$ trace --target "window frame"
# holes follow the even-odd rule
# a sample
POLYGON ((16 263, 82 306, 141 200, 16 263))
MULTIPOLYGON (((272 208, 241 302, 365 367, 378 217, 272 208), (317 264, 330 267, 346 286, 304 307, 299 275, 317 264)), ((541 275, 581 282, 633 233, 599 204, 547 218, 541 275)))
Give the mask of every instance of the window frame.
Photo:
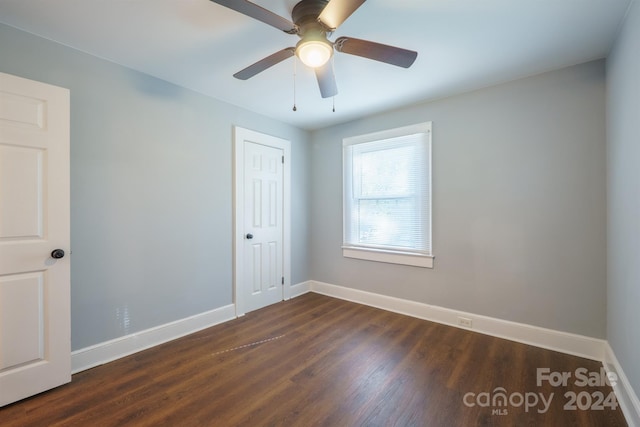
POLYGON ((388 263, 407 265, 428 268, 433 268, 432 200, 432 121, 366 134, 344 138, 342 151, 343 159, 343 242, 342 247, 343 257, 388 263), (380 245, 361 245, 348 241, 348 225, 351 221, 350 216, 350 208, 354 186, 352 174, 353 167, 347 163, 354 158, 348 152, 354 146, 361 144, 387 140, 417 134, 425 134, 426 142, 426 165, 428 170, 424 171, 424 176, 428 181, 425 187, 425 192, 416 196, 420 199, 426 194, 426 205, 425 210, 420 210, 419 215, 426 211, 428 217, 423 228, 429 243, 430 249, 424 252, 406 251, 396 247, 380 245))

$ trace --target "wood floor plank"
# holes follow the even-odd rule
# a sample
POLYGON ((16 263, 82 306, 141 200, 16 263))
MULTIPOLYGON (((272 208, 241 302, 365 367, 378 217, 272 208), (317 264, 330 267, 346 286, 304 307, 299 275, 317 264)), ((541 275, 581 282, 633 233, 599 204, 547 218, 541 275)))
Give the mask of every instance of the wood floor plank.
POLYGON ((0 426, 11 426, 390 426, 626 426, 621 410, 567 410, 565 393, 611 393, 611 386, 578 387, 573 380, 562 386, 537 385, 537 368, 547 368, 552 372, 574 372, 579 368, 598 373, 601 365, 597 362, 434 323, 316 294, 311 293, 248 314, 240 318, 75 375, 69 384, 0 409, 0 426), (541 412, 542 405, 527 407, 510 403, 484 406, 478 399, 483 394, 492 397, 502 389, 507 395, 531 393, 553 398, 547 411, 541 412))

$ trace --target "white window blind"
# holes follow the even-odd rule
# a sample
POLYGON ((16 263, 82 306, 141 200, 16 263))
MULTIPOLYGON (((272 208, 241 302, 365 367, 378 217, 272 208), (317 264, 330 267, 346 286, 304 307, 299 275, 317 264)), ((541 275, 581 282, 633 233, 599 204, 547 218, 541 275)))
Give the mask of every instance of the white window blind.
POLYGON ((398 262, 383 254, 402 255, 401 262, 408 259, 410 265, 431 266, 416 257, 432 257, 431 230, 431 122, 345 139, 343 143, 344 217, 344 234, 343 253, 348 256, 387 262, 398 262))

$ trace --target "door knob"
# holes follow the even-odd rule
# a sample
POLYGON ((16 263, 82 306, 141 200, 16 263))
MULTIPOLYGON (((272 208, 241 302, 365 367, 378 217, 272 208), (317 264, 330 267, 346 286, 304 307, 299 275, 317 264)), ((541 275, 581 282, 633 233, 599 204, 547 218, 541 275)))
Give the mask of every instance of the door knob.
POLYGON ((249 234, 246 235, 246 239, 253 239, 253 235, 249 233, 249 234))
POLYGON ((51 257, 55 259, 59 259, 63 258, 65 254, 64 250, 60 249, 54 249, 51 253, 51 257))

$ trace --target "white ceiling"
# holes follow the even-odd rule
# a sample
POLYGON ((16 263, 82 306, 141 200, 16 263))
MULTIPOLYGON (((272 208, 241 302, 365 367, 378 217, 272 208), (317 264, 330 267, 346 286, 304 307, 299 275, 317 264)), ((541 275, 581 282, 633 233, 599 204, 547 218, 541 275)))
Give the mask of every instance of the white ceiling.
MULTIPOLYGON (((332 113, 332 99, 322 99, 313 72, 298 63, 296 85, 297 111, 293 113, 293 57, 246 81, 234 79, 232 74, 272 53, 295 44, 299 39, 207 0, 0 0, 0 21, 7 24, 247 109, 305 129, 314 129, 420 101, 437 98, 607 56, 631 0, 368 0, 329 39, 345 35, 418 51, 418 58, 411 68, 405 69, 341 53, 335 54, 335 68, 339 94, 335 98, 336 112, 332 113)), ((288 19, 296 0, 254 0, 260 5, 288 19)))

